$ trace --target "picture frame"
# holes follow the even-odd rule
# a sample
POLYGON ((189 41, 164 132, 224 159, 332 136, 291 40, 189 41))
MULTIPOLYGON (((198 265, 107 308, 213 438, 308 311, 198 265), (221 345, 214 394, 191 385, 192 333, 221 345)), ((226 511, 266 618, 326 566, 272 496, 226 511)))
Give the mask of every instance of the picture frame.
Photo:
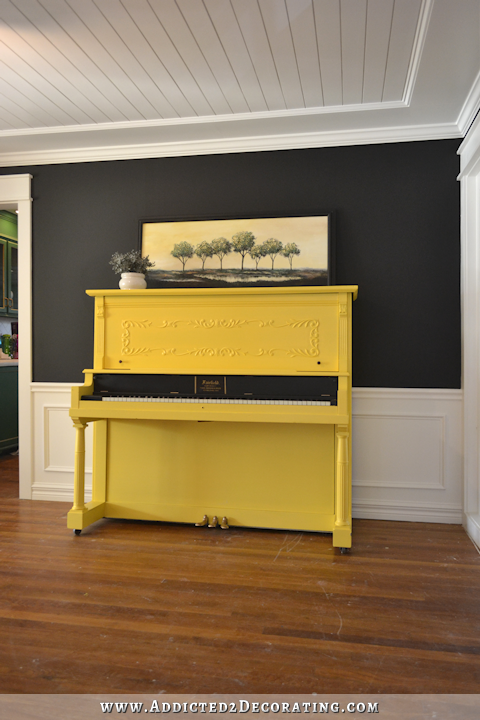
POLYGON ((148 287, 155 288, 273 287, 333 285, 335 280, 334 212, 315 213, 279 216, 181 217, 147 218, 139 220, 139 249, 143 256, 147 256, 156 264, 148 273, 148 287))

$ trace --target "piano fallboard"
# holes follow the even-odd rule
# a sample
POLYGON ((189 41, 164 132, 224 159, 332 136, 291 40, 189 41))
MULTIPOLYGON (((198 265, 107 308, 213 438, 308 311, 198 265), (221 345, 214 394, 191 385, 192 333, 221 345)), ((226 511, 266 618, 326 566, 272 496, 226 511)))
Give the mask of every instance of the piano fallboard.
POLYGON ((93 376, 94 390, 92 394, 81 395, 81 400, 90 401, 179 401, 212 402, 265 403, 285 404, 294 402, 298 404, 314 403, 324 405, 337 405, 338 377, 318 376, 272 376, 238 375, 134 374, 123 375, 119 374, 100 373, 93 376))

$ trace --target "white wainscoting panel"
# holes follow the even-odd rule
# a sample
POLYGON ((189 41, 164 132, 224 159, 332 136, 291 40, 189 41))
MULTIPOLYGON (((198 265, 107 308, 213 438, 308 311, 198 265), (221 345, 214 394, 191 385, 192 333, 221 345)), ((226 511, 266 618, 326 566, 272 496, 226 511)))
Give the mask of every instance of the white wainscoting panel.
MULTIPOLYGON (((34 420, 34 480, 32 488, 32 500, 73 501, 73 485, 75 438, 75 430, 69 416, 70 400, 70 386, 65 384, 43 383, 33 383, 31 387, 33 396, 34 420)), ((86 460, 85 495, 87 500, 91 500, 91 476, 93 435, 92 427, 88 426, 86 433, 86 460)))
MULTIPOLYGON (((417 390, 353 388, 353 515, 358 518, 431 522, 462 523, 462 393, 458 390, 417 390)), ((75 432, 68 414, 70 403, 70 385, 35 382, 32 386, 34 413, 34 480, 31 498, 38 500, 73 501, 73 483, 75 432)), ((92 427, 88 426, 86 434, 86 500, 91 497, 92 427)))
POLYGON ((463 473, 462 392, 457 390, 391 389, 379 388, 353 388, 352 462, 353 466, 353 516, 359 518, 455 523, 462 522, 462 481, 463 473))

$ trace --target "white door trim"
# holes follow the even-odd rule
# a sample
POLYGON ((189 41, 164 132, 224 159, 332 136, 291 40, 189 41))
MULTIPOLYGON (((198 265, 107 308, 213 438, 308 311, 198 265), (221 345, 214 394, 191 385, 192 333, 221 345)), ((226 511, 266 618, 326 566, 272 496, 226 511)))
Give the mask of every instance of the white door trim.
POLYGON ((464 479, 463 523, 467 532, 475 543, 480 547, 480 429, 479 425, 480 413, 480 381, 479 377, 480 361, 480 168, 480 115, 477 118, 459 149, 461 168, 459 179, 461 183, 461 249, 462 262, 461 281, 462 315, 462 382, 464 390, 464 479))
POLYGON ((18 284, 19 318, 19 426, 20 468, 20 498, 31 499, 33 479, 33 447, 32 402, 30 387, 32 376, 32 256, 31 248, 32 232, 32 219, 31 174, 18 174, 16 175, 0 175, 0 204, 16 204, 18 212, 18 252, 19 274, 18 284))

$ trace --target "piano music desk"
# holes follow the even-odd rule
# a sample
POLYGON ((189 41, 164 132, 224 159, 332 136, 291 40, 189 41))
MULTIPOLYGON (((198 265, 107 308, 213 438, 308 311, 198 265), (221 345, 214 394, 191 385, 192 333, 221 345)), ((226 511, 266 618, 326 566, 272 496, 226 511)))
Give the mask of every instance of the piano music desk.
POLYGON ((74 504, 68 515, 68 527, 78 532, 102 517, 197 523, 205 516, 227 517, 229 525, 325 532, 333 533, 333 546, 351 548, 351 305, 358 289, 354 286, 145 290, 135 291, 108 290, 86 291, 95 298, 94 369, 85 371, 85 385, 72 388, 71 415, 76 431, 74 504), (278 377, 288 389, 294 377, 333 378, 339 389, 331 405, 257 402, 212 401, 209 397, 173 402, 116 398, 116 402, 86 400, 104 375, 121 386, 133 375, 149 377, 161 375, 219 378, 227 385, 232 376, 278 377), (84 503, 85 426, 94 422, 92 502, 84 503))

